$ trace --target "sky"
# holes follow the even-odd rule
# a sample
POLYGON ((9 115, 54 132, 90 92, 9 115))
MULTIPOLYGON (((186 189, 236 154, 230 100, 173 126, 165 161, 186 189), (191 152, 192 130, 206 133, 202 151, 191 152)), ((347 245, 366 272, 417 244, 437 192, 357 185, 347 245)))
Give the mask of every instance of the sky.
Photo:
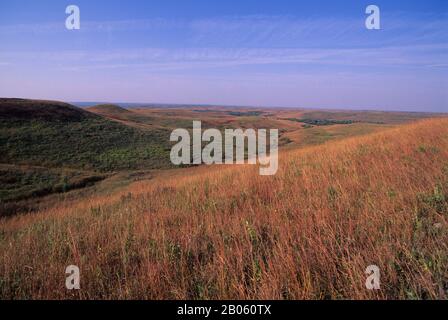
POLYGON ((153 0, 137 1, 104 0, 94 1, 75 0, 33 1, 0 1, 0 96, 72 101, 132 102, 294 107, 307 108, 365 109, 448 112, 448 0, 422 0, 311 0, 268 0, 153 0), (366 7, 372 3, 380 8, 381 30, 369 30, 365 27, 366 7), (80 30, 68 30, 65 26, 67 5, 77 5, 80 10, 80 30))

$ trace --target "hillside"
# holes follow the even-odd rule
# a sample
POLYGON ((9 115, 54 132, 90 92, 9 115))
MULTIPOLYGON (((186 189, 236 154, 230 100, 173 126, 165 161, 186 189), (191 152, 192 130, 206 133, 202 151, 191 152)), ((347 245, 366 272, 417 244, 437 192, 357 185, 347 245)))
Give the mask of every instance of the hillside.
POLYGON ((302 118, 307 119, 330 119, 338 121, 346 121, 361 122, 377 124, 401 124, 425 118, 445 117, 446 115, 441 113, 419 112, 402 112, 392 111, 388 112, 380 111, 359 111, 337 110, 307 110, 302 114, 302 118))
POLYGON ((59 167, 108 172, 125 169, 156 168, 169 166, 169 146, 167 143, 170 132, 161 130, 144 131, 118 123, 65 103, 43 101, 12 99, 0 99, 0 163, 35 165, 50 167, 59 167))
POLYGON ((121 107, 116 105, 110 104, 100 104, 102 105, 97 105, 90 107, 86 108, 86 110, 90 111, 90 112, 106 116, 114 116, 126 114, 131 114, 132 112, 127 109, 121 107))
POLYGON ((147 170, 170 167, 169 154, 169 131, 155 128, 143 130, 110 120, 104 117, 62 102, 2 98, 0 104, 0 217, 35 210, 39 205, 37 199, 55 193, 62 193, 91 186, 117 172, 142 169, 147 170))
POLYGON ((132 112, 125 108, 123 108, 114 104, 97 104, 96 106, 85 108, 89 111, 94 113, 98 113, 111 114, 116 113, 114 114, 126 113, 130 113, 132 112))
POLYGON ((150 181, 136 183, 119 193, 84 200, 77 205, 63 206, 33 215, 19 216, 0 221, 0 297, 4 299, 54 298, 91 299, 134 298, 145 299, 363 299, 431 299, 448 297, 448 119, 434 119, 406 125, 367 135, 281 153, 279 172, 274 176, 259 176, 257 168, 252 166, 219 166, 192 168, 170 172, 150 181), (82 290, 72 293, 63 289, 63 271, 69 263, 80 266, 82 290), (365 268, 373 263, 381 269, 381 291, 365 290, 365 268))
POLYGON ((160 121, 156 121, 153 117, 146 116, 130 110, 121 107, 116 105, 110 104, 101 104, 86 108, 88 111, 106 118, 123 124, 129 126, 136 128, 140 130, 150 131, 159 129, 164 130, 170 130, 165 126, 161 126, 160 121))
POLYGON ((66 103, 54 101, 18 99, 14 98, 0 98, 0 120, 3 121, 54 121, 75 122, 95 118, 92 114, 81 109, 66 103))

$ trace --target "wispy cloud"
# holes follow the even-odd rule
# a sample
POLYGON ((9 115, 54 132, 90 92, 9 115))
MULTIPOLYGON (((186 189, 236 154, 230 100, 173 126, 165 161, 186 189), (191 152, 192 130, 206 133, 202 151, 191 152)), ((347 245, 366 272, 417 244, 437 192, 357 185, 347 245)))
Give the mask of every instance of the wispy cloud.
POLYGON ((332 48, 300 49, 232 48, 221 49, 215 48, 196 48, 174 49, 158 48, 115 50, 111 51, 23 52, 0 53, 0 58, 4 61, 18 61, 28 64, 44 64, 63 67, 72 70, 135 68, 142 68, 155 71, 167 71, 193 69, 222 68, 255 65, 278 65, 285 64, 302 65, 307 67, 320 66, 332 66, 353 67, 360 66, 378 68, 387 67, 398 68, 396 67, 417 68, 430 66, 434 68, 445 66, 448 59, 448 44, 426 45, 382 47, 374 50, 367 48, 348 48, 336 49, 332 48))
MULTIPOLYGON (((185 23, 170 19, 155 18, 153 19, 118 20, 108 21, 86 21, 82 20, 81 24, 81 28, 78 32, 84 33, 95 32, 103 32, 147 30, 152 30, 169 29, 185 27, 185 23)), ((54 33, 67 32, 65 25, 65 21, 60 22, 52 22, 36 24, 25 24, 3 25, 0 24, 0 34, 24 34, 28 33, 37 34, 50 34, 54 33)))
MULTIPOLYGON (((404 13, 386 13, 382 15, 383 36, 387 32, 385 37, 380 38, 371 33, 367 34, 364 25, 364 18, 361 14, 358 18, 314 17, 303 18, 290 15, 261 15, 229 16, 190 20, 161 18, 126 20, 86 21, 82 20, 80 33, 86 35, 99 32, 100 33, 143 31, 153 32, 168 31, 176 31, 185 38, 185 42, 192 46, 209 47, 305 47, 352 46, 356 44, 369 45, 389 45, 400 42, 414 43, 418 41, 427 40, 442 42, 448 42, 448 16, 443 13, 423 14, 419 17, 410 17, 404 13)), ((66 32, 64 21, 51 23, 4 25, 0 22, 0 35, 23 34, 50 34, 66 32)))
MULTIPOLYGON (((323 37, 330 36, 334 39, 338 39, 348 32, 361 29, 363 20, 349 19, 321 18, 311 18, 301 19, 291 16, 277 16, 253 15, 251 16, 240 16, 198 20, 192 22, 190 26, 193 32, 193 36, 192 41, 198 43, 227 44, 231 46, 243 46, 247 47, 258 46, 280 45, 294 47, 300 46, 317 36, 323 37)), ((326 40, 321 37, 321 41, 326 40)))

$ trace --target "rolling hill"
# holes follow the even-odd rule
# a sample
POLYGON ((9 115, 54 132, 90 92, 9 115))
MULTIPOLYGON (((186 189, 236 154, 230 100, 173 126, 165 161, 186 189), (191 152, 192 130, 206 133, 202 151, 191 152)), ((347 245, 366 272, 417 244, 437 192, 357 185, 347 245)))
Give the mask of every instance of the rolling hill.
POLYGON ((0 297, 4 299, 328 299, 447 299, 448 290, 448 119, 433 119, 405 125, 366 135, 280 153, 280 167, 276 176, 259 176, 256 166, 207 166, 168 171, 152 180, 136 183, 113 195, 91 197, 74 205, 57 207, 34 215, 18 216, 0 222, 0 297), (75 293, 63 289, 63 270, 72 263, 81 268, 81 289, 75 293), (381 290, 368 291, 365 287, 365 270, 368 265, 377 265, 381 272, 381 290))
POLYGON ((111 104, 101 104, 86 108, 88 111, 106 118, 110 120, 118 122, 123 124, 129 126, 136 128, 140 130, 152 131, 157 129, 162 130, 167 130, 171 129, 161 125, 160 121, 156 121, 153 117, 147 116, 119 106, 111 104))
POLYGON ((0 98, 0 118, 4 123, 8 121, 12 122, 27 121, 40 121, 55 122, 59 121, 68 122, 77 122, 94 118, 92 114, 79 108, 63 102, 42 100, 32 100, 12 98, 0 98))
POLYGON ((170 132, 161 130, 144 131, 112 121, 82 109, 64 103, 44 101, 11 99, 0 99, 0 163, 35 165, 50 167, 59 167, 109 172, 125 169, 157 168, 169 166, 169 147, 167 143, 170 132))
POLYGON ((86 108, 88 111, 105 117, 116 118, 121 119, 122 118, 126 119, 126 115, 127 116, 134 114, 129 110, 116 105, 110 104, 102 104, 86 108))
POLYGON ((176 128, 191 128, 192 120, 201 120, 203 128, 217 128, 222 131, 226 128, 278 128, 280 133, 280 147, 290 149, 300 148, 352 136, 357 136, 383 130, 396 124, 430 116, 432 114, 346 111, 318 111, 295 109, 274 109, 234 107, 201 107, 195 106, 171 108, 156 106, 127 109, 114 104, 102 104, 83 109, 63 102, 51 101, 0 98, 0 205, 0 216, 29 210, 37 204, 37 198, 54 193, 62 193, 94 184, 113 175, 124 177, 119 184, 125 184, 139 177, 153 176, 148 170, 170 168, 169 152, 170 146, 169 133, 176 128), (26 204, 18 203, 25 199, 29 200, 26 204), (310 124, 299 122, 308 119, 310 124))
POLYGON ((38 203, 18 203, 31 198, 36 198, 55 193, 62 193, 92 185, 114 173, 126 170, 146 170, 170 167, 169 154, 169 131, 157 128, 143 130, 117 122, 63 102, 1 98, 0 106, 0 216, 10 215, 18 212, 31 210, 38 203))

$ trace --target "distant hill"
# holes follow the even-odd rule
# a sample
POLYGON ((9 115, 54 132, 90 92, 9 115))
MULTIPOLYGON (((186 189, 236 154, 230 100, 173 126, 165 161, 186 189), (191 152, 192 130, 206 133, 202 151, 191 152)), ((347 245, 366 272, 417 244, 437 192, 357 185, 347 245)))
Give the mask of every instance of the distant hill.
MULTIPOLYGON (((148 130, 142 130, 109 120, 101 116, 63 102, 0 98, 0 163, 9 164, 20 164, 46 166, 54 168, 60 167, 108 172, 131 169, 149 169, 166 167, 170 166, 169 155, 169 132, 160 129, 148 130)), ((104 106, 99 109, 112 109, 104 106)), ((114 108, 115 113, 120 108, 114 108)))
POLYGON ((84 110, 66 103, 56 101, 34 100, 18 99, 0 98, 0 119, 9 120, 34 120, 57 121, 68 121, 68 122, 85 120, 94 117, 92 114, 84 110))
POLYGON ((84 109, 95 114, 106 118, 111 120, 120 122, 126 125, 130 125, 135 127, 136 122, 138 122, 139 115, 129 110, 114 104, 101 104, 90 107, 84 109))
MULTIPOLYGON (((146 116, 132 110, 130 110, 115 104, 100 104, 93 106, 84 109, 93 113, 114 121, 121 123, 127 126, 131 126, 140 130, 151 131, 155 129, 155 123, 157 123, 153 117, 146 116)), ((161 124, 159 121, 159 130, 161 124)))
POLYGON ((86 108, 86 111, 87 110, 96 114, 104 115, 109 116, 124 114, 128 114, 133 113, 127 109, 124 108, 117 105, 111 104, 101 104, 95 106, 86 108))
POLYGON ((421 112, 409 112, 387 111, 362 111, 340 110, 305 110, 301 116, 302 119, 297 120, 307 120, 313 122, 342 122, 340 121, 347 122, 349 121, 354 122, 359 122, 381 124, 401 124, 426 118, 446 117, 446 114, 441 113, 421 112))

